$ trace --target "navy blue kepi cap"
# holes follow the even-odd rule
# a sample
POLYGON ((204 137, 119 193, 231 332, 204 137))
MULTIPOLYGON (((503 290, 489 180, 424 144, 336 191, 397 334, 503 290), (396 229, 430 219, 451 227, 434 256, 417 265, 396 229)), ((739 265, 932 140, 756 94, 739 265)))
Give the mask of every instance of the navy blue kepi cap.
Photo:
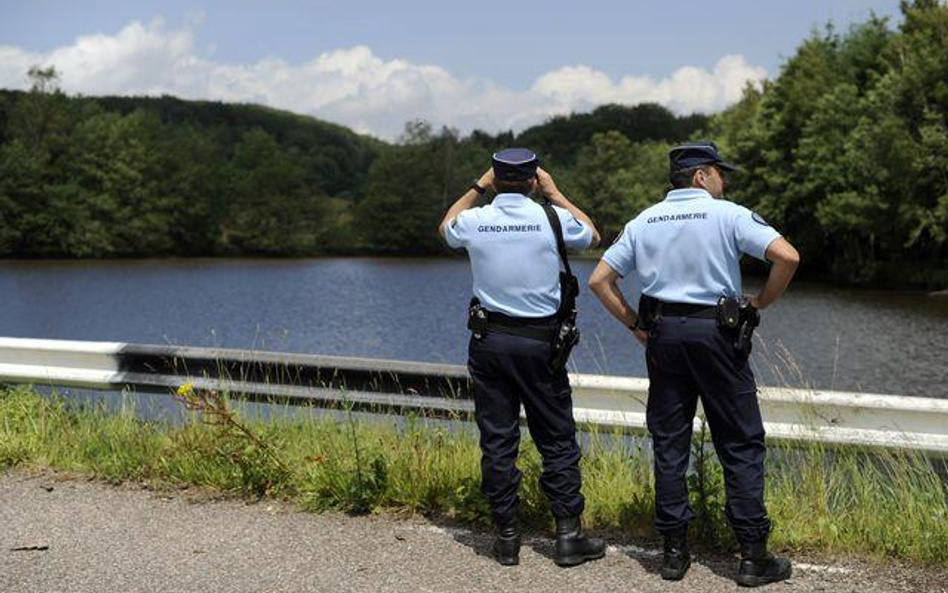
POLYGON ((539 161, 535 153, 525 148, 508 148, 494 153, 492 160, 492 166, 495 178, 504 181, 525 181, 535 177, 539 161))
POLYGON ((719 153, 716 145, 712 142, 696 142, 681 145, 671 149, 669 153, 670 171, 676 171, 700 166, 715 165, 726 171, 739 171, 737 167, 723 160, 719 153))

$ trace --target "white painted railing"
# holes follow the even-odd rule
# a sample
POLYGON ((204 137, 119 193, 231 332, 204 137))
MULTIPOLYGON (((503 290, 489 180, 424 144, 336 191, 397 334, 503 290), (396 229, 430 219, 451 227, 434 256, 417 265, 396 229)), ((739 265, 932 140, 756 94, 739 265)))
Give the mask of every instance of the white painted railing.
MULTIPOLYGON (((107 389, 127 389, 168 393, 185 382, 200 387, 226 390, 239 397, 257 401, 276 401, 299 405, 332 406, 344 405, 375 411, 397 412, 412 410, 434 415, 468 415, 473 408, 466 368, 454 365, 207 348, 138 345, 121 343, 0 338, 0 382, 107 389)), ((761 387, 759 399, 768 437, 788 440, 895 447, 942 453, 948 452, 948 400, 902 396, 761 387)), ((578 422, 644 431, 648 379, 597 375, 573 374, 574 413, 578 422)))

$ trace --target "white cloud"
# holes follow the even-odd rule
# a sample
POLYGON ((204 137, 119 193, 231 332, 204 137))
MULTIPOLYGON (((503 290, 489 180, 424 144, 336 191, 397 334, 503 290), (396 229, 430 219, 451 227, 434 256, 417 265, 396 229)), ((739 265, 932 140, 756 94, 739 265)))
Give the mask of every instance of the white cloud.
POLYGON ((612 102, 631 104, 642 102, 657 102, 681 113, 717 110, 738 100, 747 81, 759 82, 767 76, 764 68, 751 66, 741 55, 727 55, 718 60, 712 71, 690 66, 679 68, 667 78, 660 80, 644 77, 627 76, 615 82, 605 73, 583 66, 565 67, 542 76, 534 83, 532 90, 572 108, 576 108, 612 102))
POLYGON ((466 132, 476 128, 492 131, 523 128, 553 115, 585 110, 610 102, 632 104, 648 101, 660 103, 679 113, 716 111, 737 100, 746 81, 760 81, 767 75, 763 68, 752 66, 740 55, 723 56, 710 71, 686 65, 663 79, 629 76, 615 80, 603 72, 581 65, 564 67, 540 76, 529 89, 521 91, 505 88, 485 78, 458 79, 440 66, 415 64, 402 60, 381 60, 368 47, 358 46, 324 53, 303 64, 290 64, 278 58, 266 58, 250 64, 227 64, 207 58, 198 51, 196 28, 204 17, 196 12, 182 29, 169 30, 159 18, 146 24, 134 20, 114 35, 101 34, 79 37, 73 44, 45 53, 34 53, 10 46, 0 46, 0 88, 27 88, 26 71, 33 65, 55 65, 62 77, 61 86, 68 93, 140 95, 170 94, 186 98, 260 103, 307 114, 333 121, 386 138, 396 138, 407 120, 424 119, 437 126, 448 125, 466 132))

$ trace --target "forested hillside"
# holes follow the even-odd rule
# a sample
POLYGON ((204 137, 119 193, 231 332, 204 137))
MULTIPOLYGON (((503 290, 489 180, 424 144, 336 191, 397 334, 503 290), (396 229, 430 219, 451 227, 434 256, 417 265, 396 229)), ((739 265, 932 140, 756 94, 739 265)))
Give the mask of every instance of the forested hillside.
POLYGON ((38 68, 32 70, 33 90, 26 92, 0 91, 0 257, 112 257, 230 255, 312 255, 340 253, 433 254, 446 252, 434 230, 445 209, 488 165, 491 152, 515 144, 534 149, 570 197, 590 211, 608 243, 639 210, 661 199, 667 189, 667 149, 676 142, 701 138, 717 140, 724 153, 746 169, 732 178, 728 196, 757 210, 802 249, 805 276, 849 281, 943 287, 948 284, 948 6, 936 0, 917 0, 902 5, 904 17, 898 26, 877 18, 840 33, 831 27, 813 33, 762 88, 746 88, 742 101, 719 114, 677 116, 659 105, 605 105, 593 111, 554 118, 517 134, 475 132, 466 136, 412 121, 396 143, 388 143, 312 118, 258 106, 180 100, 175 98, 69 97, 58 90, 55 70, 38 68))
POLYGON ((55 90, 53 71, 33 71, 34 87, 30 93, 3 92, 0 103, 0 254, 22 257, 85 257, 244 254, 300 254, 325 252, 348 215, 349 205, 363 194, 369 167, 383 144, 329 123, 257 106, 185 101, 172 98, 73 98, 55 90))
MULTIPOLYGON (((557 118, 524 131, 521 135, 475 133, 463 138, 447 128, 436 132, 423 122, 409 122, 400 141, 392 145, 310 117, 258 106, 182 100, 171 97, 68 97, 57 89, 54 69, 31 71, 31 92, 0 91, 0 255, 20 257, 112 257, 262 254, 269 255, 308 255, 332 253, 438 253, 445 249, 433 230, 447 206, 490 164, 490 154, 500 147, 520 143, 531 145, 565 180, 576 163, 586 166, 603 130, 629 144, 636 139, 661 139, 662 145, 693 134, 708 121, 706 116, 676 117, 660 105, 604 106, 591 113, 557 118)), ((594 192, 597 188, 583 177, 576 190, 594 192)))

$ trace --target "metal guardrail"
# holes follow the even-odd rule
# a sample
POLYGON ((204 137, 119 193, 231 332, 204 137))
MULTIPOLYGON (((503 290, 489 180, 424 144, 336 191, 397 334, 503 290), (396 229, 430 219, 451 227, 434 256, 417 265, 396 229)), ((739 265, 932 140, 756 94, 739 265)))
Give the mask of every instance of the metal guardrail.
MULTIPOLYGON (((207 348, 144 345, 110 342, 93 342, 0 338, 0 382, 168 393, 183 384, 228 391, 246 400, 327 407, 344 405, 363 410, 401 413, 409 410, 436 416, 469 416, 473 410, 470 380, 465 367, 456 365, 207 348)), ((948 453, 948 400, 916 397, 761 387, 759 397, 768 437, 788 440, 894 447, 941 453, 948 453)), ((584 374, 571 374, 577 422, 644 432, 648 379, 584 374)))

